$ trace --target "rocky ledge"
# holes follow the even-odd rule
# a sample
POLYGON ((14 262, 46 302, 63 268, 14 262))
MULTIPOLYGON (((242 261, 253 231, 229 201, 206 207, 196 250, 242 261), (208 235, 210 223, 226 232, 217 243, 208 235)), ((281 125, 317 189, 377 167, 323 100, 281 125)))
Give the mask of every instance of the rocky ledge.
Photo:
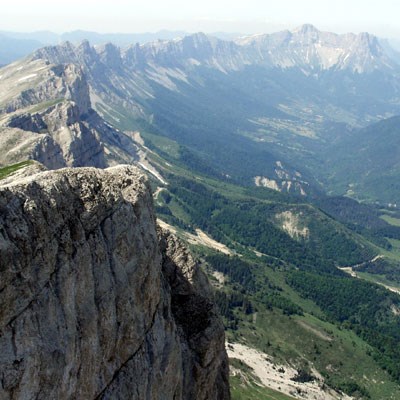
POLYGON ((224 328, 209 297, 210 291, 207 281, 197 264, 177 238, 156 227, 151 194, 147 179, 134 166, 120 166, 103 170, 88 168, 66 169, 43 172, 0 186, 0 399, 229 399, 228 366, 224 343, 224 328))

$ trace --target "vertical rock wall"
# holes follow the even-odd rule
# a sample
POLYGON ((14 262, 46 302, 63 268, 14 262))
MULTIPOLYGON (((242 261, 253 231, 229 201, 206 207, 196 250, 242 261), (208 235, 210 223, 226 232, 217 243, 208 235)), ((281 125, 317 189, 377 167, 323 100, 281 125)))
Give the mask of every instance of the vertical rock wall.
POLYGON ((165 232, 157 232, 151 194, 145 177, 134 167, 122 166, 103 170, 84 168, 44 172, 0 188, 0 399, 229 399, 227 358, 225 353, 223 327, 209 298, 206 280, 190 255, 176 238, 165 232))

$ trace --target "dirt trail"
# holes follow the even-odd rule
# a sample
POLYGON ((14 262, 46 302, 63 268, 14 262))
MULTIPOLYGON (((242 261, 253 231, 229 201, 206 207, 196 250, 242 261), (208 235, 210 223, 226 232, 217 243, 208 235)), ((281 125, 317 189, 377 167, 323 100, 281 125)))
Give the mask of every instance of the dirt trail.
MULTIPOLYGON (((338 270, 339 269, 355 278, 362 279, 364 278, 360 277, 354 269, 355 268, 365 265, 367 263, 360 263, 362 264, 357 264, 352 266, 342 267, 338 267, 338 270)), ((382 286, 391 291, 397 294, 400 294, 400 288, 388 285, 384 283, 378 281, 374 281, 374 284, 375 283, 382 286)), ((369 262, 373 262, 381 258, 385 258, 383 257, 385 256, 379 255, 375 257, 369 262)))
POLYGON ((304 321, 297 321, 299 325, 300 325, 305 329, 312 333, 323 340, 327 341, 329 342, 333 340, 329 335, 311 326, 304 321))

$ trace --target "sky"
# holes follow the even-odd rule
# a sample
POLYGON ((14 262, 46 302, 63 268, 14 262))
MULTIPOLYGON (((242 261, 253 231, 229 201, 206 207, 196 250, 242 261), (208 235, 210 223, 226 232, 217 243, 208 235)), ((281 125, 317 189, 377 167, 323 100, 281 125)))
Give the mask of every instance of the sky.
POLYGON ((230 0, 201 0, 197 1, 185 0, 114 0, 110 1, 98 0, 10 0, 1 11, 0 30, 26 32, 42 30, 48 30, 58 33, 66 32, 78 29, 109 33, 113 32, 124 33, 154 32, 163 29, 174 30, 214 32, 221 31, 247 33, 261 33, 294 28, 304 23, 310 23, 322 30, 328 30, 340 33, 366 31, 387 37, 400 38, 400 25, 398 21, 400 14, 400 0, 394 0, 230 0))

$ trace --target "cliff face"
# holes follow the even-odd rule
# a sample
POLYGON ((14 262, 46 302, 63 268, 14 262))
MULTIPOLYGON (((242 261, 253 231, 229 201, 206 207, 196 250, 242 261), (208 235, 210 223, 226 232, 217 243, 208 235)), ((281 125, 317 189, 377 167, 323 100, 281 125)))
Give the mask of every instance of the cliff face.
POLYGON ((84 74, 79 66, 68 63, 60 65, 51 64, 47 61, 26 59, 0 69, 0 146, 2 150, 0 157, 0 165, 14 163, 28 159, 38 160, 47 167, 53 169, 69 166, 75 167, 84 166, 92 166, 101 168, 126 162, 130 163, 137 159, 137 148, 126 135, 105 122, 91 107, 89 87, 84 74))
POLYGON ((166 232, 156 230, 151 194, 145 177, 135 167, 122 166, 103 170, 88 168, 43 172, 32 177, 22 178, 11 185, 0 187, 0 399, 229 399, 228 367, 224 344, 224 329, 208 297, 209 289, 206 279, 191 256, 177 239, 166 232))

